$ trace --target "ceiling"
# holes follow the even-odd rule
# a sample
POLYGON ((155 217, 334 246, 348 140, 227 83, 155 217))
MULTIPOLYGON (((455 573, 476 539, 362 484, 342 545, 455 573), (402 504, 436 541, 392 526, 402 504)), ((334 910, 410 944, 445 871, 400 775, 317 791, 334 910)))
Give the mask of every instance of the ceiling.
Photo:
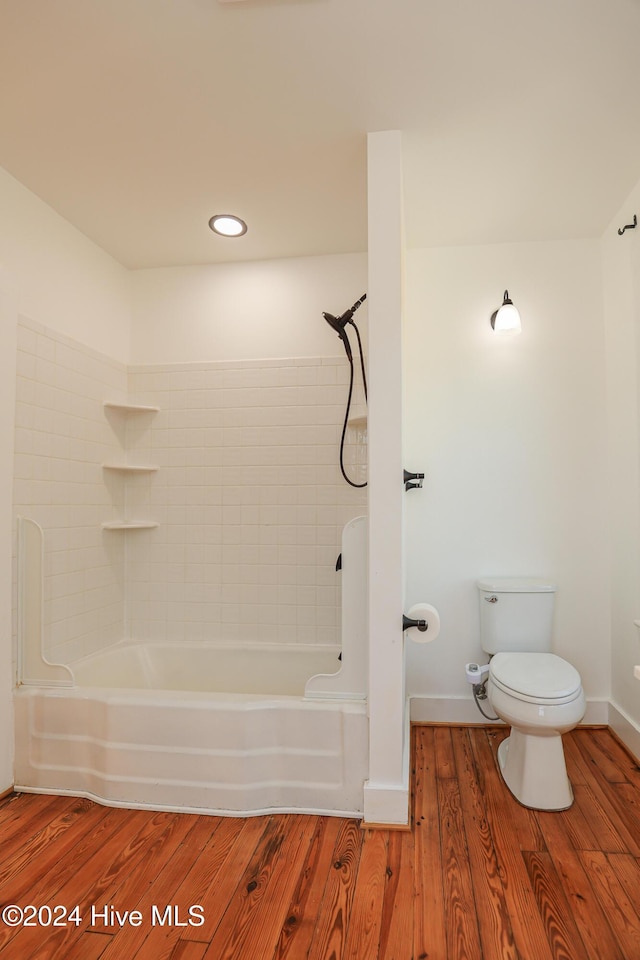
POLYGON ((339 0, 0 0, 0 165, 129 269, 360 251, 366 249, 366 132, 400 128, 403 138, 407 242, 412 247, 600 236, 640 176, 640 0, 339 0), (246 236, 228 241, 213 235, 206 224, 213 213, 237 213, 250 225, 246 236))

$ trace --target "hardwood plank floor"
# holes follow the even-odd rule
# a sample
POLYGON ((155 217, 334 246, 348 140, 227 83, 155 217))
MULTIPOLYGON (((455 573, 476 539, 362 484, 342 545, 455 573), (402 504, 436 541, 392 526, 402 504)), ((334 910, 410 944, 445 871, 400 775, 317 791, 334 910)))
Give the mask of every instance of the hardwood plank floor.
POLYGON ((578 729, 565 737, 567 764, 577 800, 569 811, 548 813, 521 808, 504 787, 496 765, 496 749, 508 731, 503 728, 414 726, 412 734, 412 831, 362 830, 358 821, 293 814, 240 819, 109 809, 84 800, 22 794, 0 799, 0 911, 15 904, 29 923, 11 926, 11 908, 0 919, 1 960, 353 960, 640 960, 640 766, 606 729, 578 729))

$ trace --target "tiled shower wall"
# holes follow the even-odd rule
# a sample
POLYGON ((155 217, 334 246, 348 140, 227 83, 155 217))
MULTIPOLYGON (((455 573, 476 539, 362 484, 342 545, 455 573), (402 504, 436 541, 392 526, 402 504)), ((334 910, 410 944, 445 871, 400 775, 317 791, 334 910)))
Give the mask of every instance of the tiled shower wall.
MULTIPOLYGON (((44 636, 46 653, 54 662, 66 662, 120 640, 124 629, 124 542, 104 535, 100 524, 111 517, 113 507, 103 478, 102 462, 121 457, 120 444, 104 415, 102 403, 107 396, 126 396, 127 367, 28 320, 21 320, 18 329, 14 489, 14 514, 35 520, 44 529, 44 636)), ((14 610, 17 593, 14 576, 14 610)))
MULTIPOLYGON (((339 643, 340 576, 335 570, 344 523, 366 511, 366 490, 349 487, 339 475, 338 448, 347 390, 348 364, 342 357, 131 367, 128 394, 139 403, 159 405, 161 411, 150 419, 130 418, 128 446, 132 460, 159 465, 159 472, 129 481, 129 515, 160 521, 159 529, 128 536, 127 575, 129 630, 135 638, 230 640, 319 643, 339 643)), ((365 477, 363 432, 349 429, 345 458, 356 481, 365 477)))
MULTIPOLYGON (((366 511, 366 490, 351 488, 340 478, 338 448, 347 389, 348 367, 345 358, 329 358, 127 367, 25 319, 19 325, 14 512, 35 519, 45 530, 45 649, 53 661, 67 662, 124 638, 179 641, 185 639, 339 643, 340 576, 335 570, 343 524, 366 511), (104 400, 126 400, 159 406, 160 412, 129 415, 103 409, 104 400), (156 521, 159 527, 148 530, 102 530, 102 522, 119 518, 156 521), (157 465, 157 472, 130 475, 103 470, 103 462, 157 465)), ((362 424, 348 430, 345 460, 354 479, 361 482, 366 473, 366 432, 362 424)), ((357 393, 353 413, 364 413, 357 393)))

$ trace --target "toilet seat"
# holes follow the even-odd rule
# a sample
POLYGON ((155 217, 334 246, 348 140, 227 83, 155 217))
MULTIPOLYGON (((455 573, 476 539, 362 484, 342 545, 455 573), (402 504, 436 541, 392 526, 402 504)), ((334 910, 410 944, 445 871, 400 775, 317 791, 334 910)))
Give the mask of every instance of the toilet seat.
POLYGON ((542 705, 557 705, 570 702, 578 697, 581 691, 581 679, 579 673, 570 663, 551 653, 503 652, 495 655, 490 662, 490 678, 495 685, 507 694, 519 700, 542 705))

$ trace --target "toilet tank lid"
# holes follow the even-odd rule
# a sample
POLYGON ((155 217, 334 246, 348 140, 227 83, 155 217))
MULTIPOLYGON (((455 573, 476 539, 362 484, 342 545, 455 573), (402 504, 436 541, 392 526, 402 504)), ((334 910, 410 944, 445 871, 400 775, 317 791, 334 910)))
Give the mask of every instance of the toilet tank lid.
POLYGON ((494 578, 484 578, 477 581, 478 590, 493 593, 505 592, 524 593, 544 593, 555 592, 556 586, 548 580, 541 578, 530 578, 522 577, 518 578, 510 577, 498 577, 494 578))

